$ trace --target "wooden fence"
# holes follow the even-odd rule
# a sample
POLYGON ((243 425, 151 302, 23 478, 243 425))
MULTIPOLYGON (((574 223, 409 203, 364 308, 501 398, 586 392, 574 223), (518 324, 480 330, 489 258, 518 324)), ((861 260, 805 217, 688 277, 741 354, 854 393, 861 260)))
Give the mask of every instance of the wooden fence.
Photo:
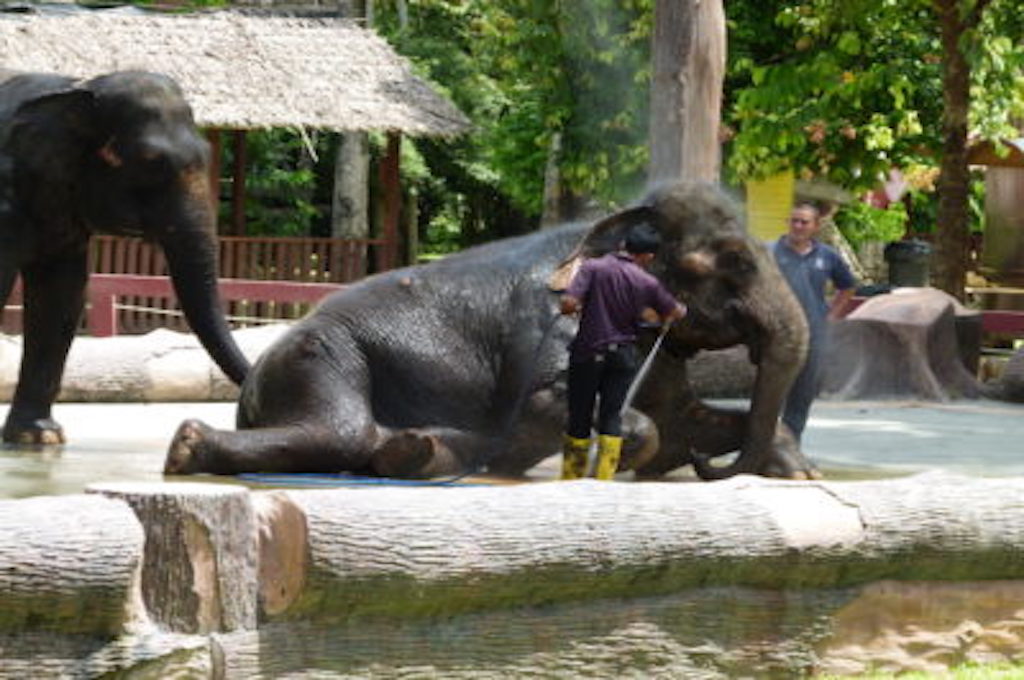
MULTIPOLYGON (((329 283, 346 283, 364 277, 372 262, 377 270, 390 268, 380 255, 388 249, 384 239, 352 239, 219 236, 219 278, 262 280, 282 280, 329 283)), ((89 264, 91 273, 167 276, 166 262, 159 246, 134 238, 99 235, 90 239, 89 264)))
MULTIPOLYGON (((121 330, 122 299, 143 295, 153 299, 173 299, 175 294, 169 277, 155 276, 94 274, 89 281, 86 324, 89 334, 99 338, 117 335, 121 330)), ((218 285, 221 298, 229 306, 236 303, 264 304, 303 313, 327 295, 344 287, 340 284, 285 281, 268 281, 220 279, 218 285)), ((235 319, 234 325, 248 325, 246 320, 235 319)), ((262 323, 268 319, 257 319, 262 323)))
MULTIPOLYGON (((272 281, 339 285, 360 279, 370 271, 389 269, 392 250, 384 239, 277 238, 265 237, 219 237, 219 275, 222 280, 272 281)), ((156 289, 151 282, 134 291, 122 287, 145 280, 130 277, 166 277, 169 272, 160 247, 137 238, 96 235, 90 242, 89 254, 90 288, 94 285, 105 291, 116 288, 116 327, 120 333, 133 334, 144 333, 160 327, 183 331, 188 329, 174 296, 166 293, 170 287, 156 289), (129 277, 116 280, 96 279, 96 274, 129 277)), ((251 287, 251 295, 227 296, 226 312, 234 327, 301 318, 313 304, 311 299, 293 299, 288 287, 251 287)), ((16 289, 7 303, 2 329, 4 333, 21 333, 20 290, 16 289)), ((87 331, 87 321, 83 319, 82 332, 87 331)), ((228 284, 229 293, 238 287, 228 284)), ((95 301, 90 292, 89 305, 95 301)))

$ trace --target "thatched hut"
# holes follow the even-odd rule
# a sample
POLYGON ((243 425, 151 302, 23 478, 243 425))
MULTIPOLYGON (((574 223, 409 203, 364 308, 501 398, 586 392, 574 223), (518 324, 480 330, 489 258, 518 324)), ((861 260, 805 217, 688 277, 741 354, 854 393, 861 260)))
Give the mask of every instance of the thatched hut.
MULTIPOLYGON (((382 131, 390 134, 390 155, 382 162, 382 176, 385 180, 384 237, 394 237, 397 227, 397 155, 399 134, 449 136, 466 132, 470 121, 449 101, 413 72, 410 64, 375 33, 347 20, 256 16, 230 12, 175 15, 146 12, 130 8, 85 11, 70 5, 62 7, 26 5, 21 12, 0 12, 0 67, 11 70, 53 72, 84 78, 118 70, 141 69, 166 73, 182 84, 199 124, 212 130, 211 141, 219 144, 218 129, 234 130, 237 150, 246 130, 276 127, 338 131, 382 131)), ((239 225, 242 176, 235 172, 235 225, 239 225)))

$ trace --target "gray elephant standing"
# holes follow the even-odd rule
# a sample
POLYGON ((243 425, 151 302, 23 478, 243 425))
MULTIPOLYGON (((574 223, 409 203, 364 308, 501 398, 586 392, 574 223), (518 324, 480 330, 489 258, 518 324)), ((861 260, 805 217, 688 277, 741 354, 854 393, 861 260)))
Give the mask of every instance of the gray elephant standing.
POLYGON ((0 302, 6 302, 19 272, 24 284, 24 352, 18 383, 3 432, 4 441, 23 443, 63 443, 63 431, 51 415, 51 407, 58 394, 66 356, 82 313, 87 275, 87 243, 92 232, 142 236, 161 243, 179 301, 191 326, 208 352, 229 378, 241 384, 249 368, 224 319, 217 292, 215 218, 208 180, 209 148, 195 126, 190 109, 176 83, 166 76, 139 72, 114 73, 81 83, 57 75, 0 73, 0 302))
POLYGON ((376 275, 331 296, 264 353, 242 387, 235 431, 216 430, 195 419, 183 423, 172 441, 165 465, 166 473, 316 472, 341 471, 400 477, 434 476, 485 468, 497 474, 520 474, 559 449, 565 421, 566 348, 576 321, 558 316, 557 297, 547 286, 553 271, 573 256, 597 256, 617 247, 630 225, 646 220, 661 232, 663 246, 650 269, 690 310, 666 337, 652 373, 624 419, 625 443, 619 469, 633 469, 642 475, 657 475, 690 463, 707 480, 743 473, 809 476, 814 470, 776 434, 781 403, 803 360, 808 340, 803 314, 763 245, 745 234, 736 207, 716 189, 701 185, 679 185, 656 190, 642 203, 592 225, 576 224, 484 245, 434 263, 376 275), (726 347, 744 343, 758 368, 749 413, 712 408, 700 403, 686 379, 686 361, 701 349, 726 347), (740 450, 731 464, 716 468, 706 458, 740 450))

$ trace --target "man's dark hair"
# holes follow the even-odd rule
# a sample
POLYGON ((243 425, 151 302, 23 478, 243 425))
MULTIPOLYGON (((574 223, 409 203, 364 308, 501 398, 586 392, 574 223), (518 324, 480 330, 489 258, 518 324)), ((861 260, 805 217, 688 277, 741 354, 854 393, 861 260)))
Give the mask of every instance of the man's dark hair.
POLYGON ((626 252, 631 254, 656 253, 661 245, 661 235, 653 226, 647 223, 641 223, 632 227, 628 232, 625 238, 624 245, 626 252))

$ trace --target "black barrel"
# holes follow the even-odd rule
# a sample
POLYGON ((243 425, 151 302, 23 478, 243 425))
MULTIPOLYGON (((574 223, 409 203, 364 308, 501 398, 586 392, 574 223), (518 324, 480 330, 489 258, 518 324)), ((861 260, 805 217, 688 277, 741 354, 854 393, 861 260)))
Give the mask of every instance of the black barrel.
POLYGON ((930 260, 932 249, 931 245, 926 242, 918 240, 903 240, 888 243, 884 248, 884 257, 888 265, 888 278, 889 284, 895 287, 923 287, 929 285, 930 271, 930 260))

